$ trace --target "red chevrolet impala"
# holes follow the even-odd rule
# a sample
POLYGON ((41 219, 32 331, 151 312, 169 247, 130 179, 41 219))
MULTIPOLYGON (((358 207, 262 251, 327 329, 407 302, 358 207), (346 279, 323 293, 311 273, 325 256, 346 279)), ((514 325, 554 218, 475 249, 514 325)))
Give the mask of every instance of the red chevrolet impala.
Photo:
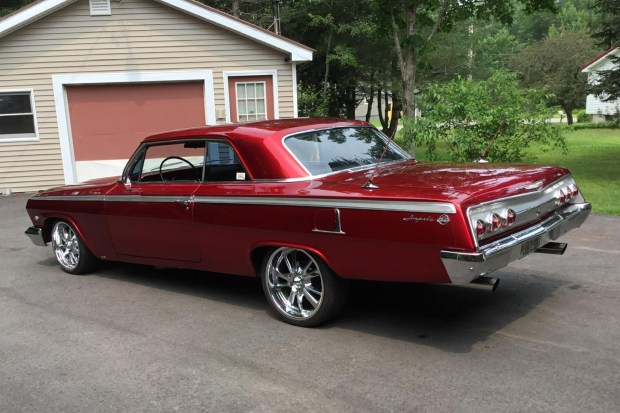
POLYGON ((130 159, 121 177, 95 180, 40 192, 27 201, 27 210, 33 224, 26 232, 37 245, 51 244, 59 265, 67 273, 82 274, 92 270, 100 259, 261 277, 266 298, 277 315, 293 325, 314 326, 336 315, 346 300, 348 279, 410 282, 495 285, 498 281, 485 275, 533 252, 563 253, 567 245, 552 241, 584 222, 591 210, 568 170, 559 167, 514 165, 423 163, 412 159, 375 128, 363 122, 319 119, 295 119, 199 128, 161 134, 144 139, 130 159))

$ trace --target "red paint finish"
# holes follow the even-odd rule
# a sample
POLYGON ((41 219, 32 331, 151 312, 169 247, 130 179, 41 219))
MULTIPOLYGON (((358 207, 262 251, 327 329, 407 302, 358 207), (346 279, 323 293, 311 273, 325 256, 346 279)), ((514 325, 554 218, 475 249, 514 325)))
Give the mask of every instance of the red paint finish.
POLYGON ((184 82, 164 84, 130 84, 108 85, 68 86, 67 90, 74 155, 76 161, 115 159, 128 159, 139 142, 147 136, 159 131, 193 127, 205 124, 205 109, 203 84, 199 82, 184 82))
MULTIPOLYGON (((542 181, 546 187, 569 173, 564 168, 516 165, 424 163, 410 160, 380 166, 373 181, 379 188, 372 190, 362 188, 374 167, 343 171, 320 177, 310 177, 283 145, 283 138, 288 135, 315 129, 342 127, 370 127, 364 122, 322 119, 294 119, 235 125, 227 125, 164 133, 145 139, 129 164, 132 168, 144 146, 166 142, 214 139, 228 141, 252 180, 239 179, 223 182, 123 182, 127 176, 120 180, 99 180, 42 192, 28 201, 27 209, 35 226, 42 226, 41 220, 33 220, 36 214, 46 219, 63 218, 73 221, 95 255, 125 261, 253 276, 257 273, 251 256, 261 247, 292 246, 316 253, 341 277, 374 280, 420 282, 451 282, 439 256, 441 250, 476 253, 476 246, 465 213, 470 206, 522 194, 525 184, 542 181), (423 203, 453 207, 454 212, 407 212, 377 208, 394 202, 423 203), (375 207, 357 207, 361 202, 374 202, 375 207), (318 205, 310 201, 330 203, 318 205)), ((192 141, 192 147, 201 147, 192 141)))

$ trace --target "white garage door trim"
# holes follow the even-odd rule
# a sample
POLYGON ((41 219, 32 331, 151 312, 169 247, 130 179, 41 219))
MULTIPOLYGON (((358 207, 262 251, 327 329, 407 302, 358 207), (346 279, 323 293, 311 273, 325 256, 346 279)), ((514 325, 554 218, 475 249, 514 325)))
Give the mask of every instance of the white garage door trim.
POLYGON ((205 124, 210 125, 216 124, 215 101, 214 95, 213 74, 211 70, 199 71, 153 72, 135 72, 52 75, 54 99, 56 111, 65 183, 70 184, 77 183, 77 177, 69 119, 66 86, 76 85, 119 84, 160 83, 184 81, 202 81, 204 85, 205 113, 205 124))

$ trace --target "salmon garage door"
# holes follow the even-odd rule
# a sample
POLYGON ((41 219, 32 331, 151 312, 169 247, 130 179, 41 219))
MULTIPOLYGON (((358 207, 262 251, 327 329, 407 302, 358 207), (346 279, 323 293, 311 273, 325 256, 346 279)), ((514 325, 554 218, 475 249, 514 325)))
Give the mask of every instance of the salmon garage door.
POLYGON ((68 86, 66 90, 69 108, 69 114, 74 157, 76 164, 77 180, 81 182, 90 179, 108 176, 119 176, 127 160, 136 148, 139 142, 151 134, 170 130, 205 125, 205 102, 202 82, 182 82, 161 84, 133 84, 68 86))

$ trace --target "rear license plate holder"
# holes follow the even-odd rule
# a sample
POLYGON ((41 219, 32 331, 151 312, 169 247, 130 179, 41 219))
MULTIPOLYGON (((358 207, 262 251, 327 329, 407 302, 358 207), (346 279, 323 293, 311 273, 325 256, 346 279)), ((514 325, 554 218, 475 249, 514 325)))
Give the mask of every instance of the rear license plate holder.
POLYGON ((536 237, 531 239, 527 240, 521 244, 521 257, 523 257, 533 252, 539 248, 541 241, 541 237, 536 237))

